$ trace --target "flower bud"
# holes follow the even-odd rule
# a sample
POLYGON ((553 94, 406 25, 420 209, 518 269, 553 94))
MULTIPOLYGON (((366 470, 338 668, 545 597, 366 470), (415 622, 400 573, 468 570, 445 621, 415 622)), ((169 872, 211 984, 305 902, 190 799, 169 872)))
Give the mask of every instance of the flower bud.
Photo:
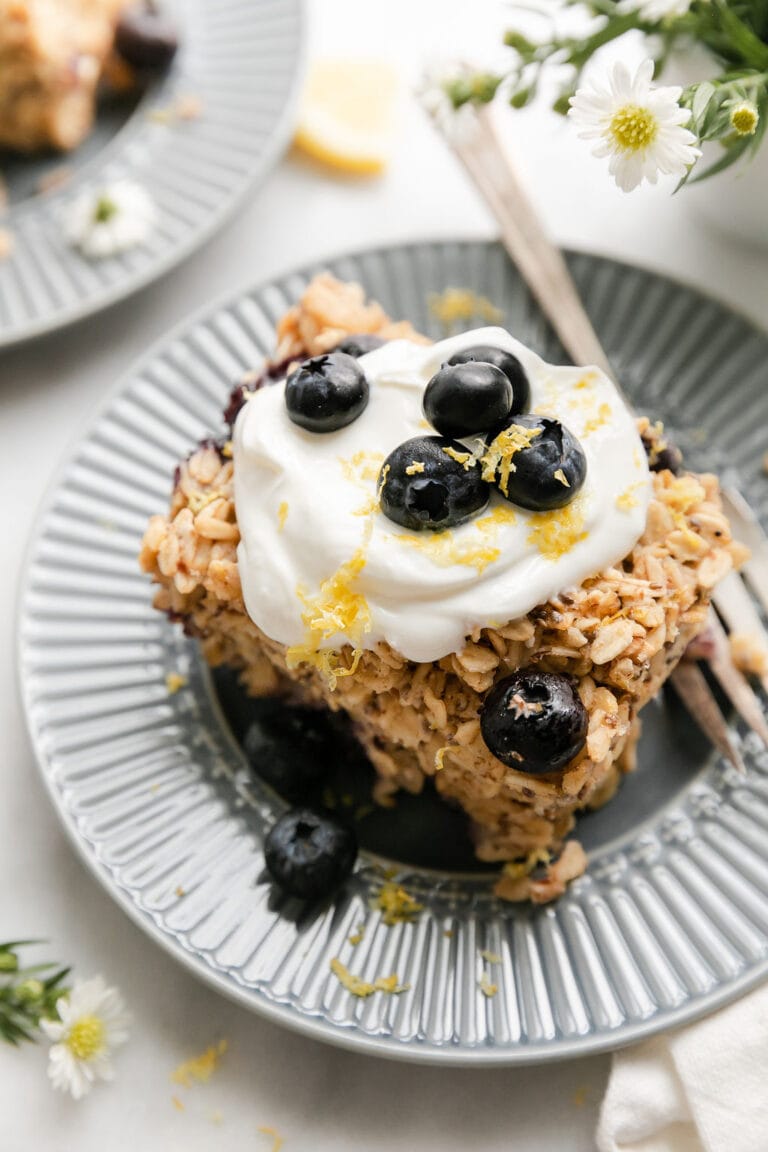
POLYGON ((755 104, 749 101, 743 101, 730 108, 730 123, 735 132, 740 136, 754 135, 759 122, 759 111, 755 104))

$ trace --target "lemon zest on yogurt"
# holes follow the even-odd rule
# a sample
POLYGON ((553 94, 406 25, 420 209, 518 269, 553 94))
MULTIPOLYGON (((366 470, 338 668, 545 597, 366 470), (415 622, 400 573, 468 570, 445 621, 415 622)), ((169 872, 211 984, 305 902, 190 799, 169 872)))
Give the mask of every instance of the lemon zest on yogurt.
POLYGON ((582 436, 587 436, 591 434, 607 424, 611 419, 613 414, 611 406, 608 402, 604 402, 599 405, 596 415, 587 420, 584 425, 582 431, 582 436))
POLYGON ((304 643, 289 647, 286 656, 289 669, 304 663, 318 668, 328 681, 331 691, 335 688, 337 679, 354 674, 361 658, 363 637, 372 627, 371 612, 365 597, 354 589, 354 583, 366 565, 365 549, 360 547, 350 560, 340 566, 334 574, 322 582, 317 595, 311 596, 300 586, 296 593, 306 608, 301 617, 308 634, 304 643), (352 662, 349 668, 341 663, 340 654, 334 649, 321 649, 323 642, 342 634, 353 648, 352 662))
POLYGON ((588 533, 585 527, 586 520, 581 501, 576 499, 562 509, 534 514, 529 519, 530 530, 527 541, 536 547, 544 557, 550 560, 557 560, 568 552, 577 544, 586 538, 588 533))
POLYGON ((352 457, 348 458, 339 457, 339 462, 346 479, 357 483, 377 480, 384 458, 383 453, 361 450, 354 453, 352 457))
POLYGON ((643 486, 644 481, 639 481, 630 485, 616 497, 615 504, 618 509, 624 511, 628 511, 638 506, 637 490, 643 486))
POLYGON ((448 529, 437 533, 404 533, 391 536, 390 539, 420 551, 439 567, 451 567, 455 565, 474 567, 480 575, 492 563, 500 558, 502 549, 495 544, 496 529, 505 524, 513 524, 516 520, 516 514, 513 509, 500 506, 487 515, 466 526, 467 534, 472 531, 473 539, 457 539, 453 531, 448 529))

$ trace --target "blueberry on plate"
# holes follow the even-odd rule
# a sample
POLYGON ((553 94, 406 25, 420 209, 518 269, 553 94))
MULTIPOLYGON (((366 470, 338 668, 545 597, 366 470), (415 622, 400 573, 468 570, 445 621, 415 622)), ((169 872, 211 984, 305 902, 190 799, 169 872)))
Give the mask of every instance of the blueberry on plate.
POLYGON ((480 467, 461 443, 437 436, 422 436, 406 441, 391 452, 379 473, 380 503, 382 511, 390 520, 408 529, 437 531, 459 525, 487 505, 490 486, 483 481, 480 467))
POLYGON ((480 717, 482 737, 491 754, 510 767, 534 775, 555 772, 570 762, 585 746, 589 717, 571 678, 561 674, 525 668, 498 682, 486 697, 480 717))
POLYGON ((243 740, 243 749, 253 772, 273 787, 280 795, 289 800, 299 800, 306 797, 308 791, 326 776, 337 747, 336 736, 328 714, 321 710, 288 705, 279 700, 265 699, 251 702, 251 719, 243 740))
POLYGON ((177 30, 172 21, 150 7, 132 6, 126 9, 119 18, 115 32, 115 51, 130 65, 139 70, 151 70, 165 68, 174 57, 179 43, 177 30))
POLYGON ((384 345, 386 341, 380 337, 369 333, 362 333, 348 336, 337 345, 334 351, 341 352, 356 358, 375 350, 384 345))
POLYGON ((526 412, 530 404, 530 382, 520 362, 512 353, 492 345, 474 345, 452 355, 448 362, 449 366, 473 362, 488 363, 498 368, 505 374, 513 389, 513 399, 510 410, 510 416, 526 412))
POLYGON ((511 415, 514 397, 512 385, 504 372, 492 364, 480 360, 456 364, 444 364, 428 383, 423 398, 423 408, 426 418, 441 435, 449 437, 463 437, 478 433, 485 433, 506 423, 511 415))
POLYGON ((291 810, 278 819, 266 836, 264 847, 265 863, 270 876, 285 892, 300 899, 315 900, 327 896, 351 874, 357 854, 357 841, 353 831, 325 813, 303 807, 291 810))
POLYGON ((364 373, 353 356, 339 351, 312 358, 302 363, 286 380, 285 399, 290 419, 299 426, 316 433, 326 433, 338 430, 350 424, 361 415, 367 405, 369 397, 369 385, 364 373))
POLYGON ((556 419, 524 414, 494 437, 488 439, 485 460, 495 468, 494 481, 501 494, 512 503, 533 511, 546 511, 563 507, 571 501, 583 486, 587 471, 587 461, 583 449, 573 434, 556 419))

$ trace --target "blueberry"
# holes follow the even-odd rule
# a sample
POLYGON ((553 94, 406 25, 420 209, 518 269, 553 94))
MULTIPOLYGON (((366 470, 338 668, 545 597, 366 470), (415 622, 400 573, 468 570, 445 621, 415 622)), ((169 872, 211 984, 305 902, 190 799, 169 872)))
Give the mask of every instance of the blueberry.
POLYGON ((489 363, 501 370, 507 377, 513 389, 513 399, 510 411, 511 416, 526 412, 530 403, 530 384, 526 374, 518 359, 510 352, 492 345, 475 345, 454 354, 448 361, 449 366, 472 362, 489 363))
POLYGON ((387 342, 377 335, 366 333, 349 335, 337 345, 334 351, 341 352, 356 358, 375 350, 387 342))
POLYGON ((305 900, 315 900, 328 895, 351 874, 357 854, 357 842, 354 832, 328 815, 308 808, 295 808, 277 820, 267 835, 264 846, 265 863, 270 876, 288 894, 305 900))
POLYGON ((541 774, 557 771, 570 762, 585 745, 588 723, 588 715, 572 680, 565 675, 525 668, 498 682, 487 695, 481 711, 481 731, 483 739, 490 752, 505 764, 522 772, 541 774))
POLYGON ((470 453, 461 443, 437 436, 424 436, 411 439, 398 446, 387 458, 379 475, 381 509, 389 519, 409 529, 441 530, 460 524, 485 507, 489 497, 489 486, 483 481, 479 465, 470 459, 470 453))
POLYGON ((587 471, 587 460, 581 445, 569 430, 557 420, 533 415, 525 415, 515 418, 514 422, 493 438, 489 437, 486 457, 496 462, 495 482, 501 494, 511 502, 529 510, 546 511, 562 507, 569 503, 583 486, 587 471))
POLYGON ((650 470, 656 472, 667 470, 671 471, 674 475, 678 475, 682 469, 683 455, 680 449, 673 443, 665 439, 655 440, 643 440, 647 456, 650 470))
POLYGON ((424 393, 423 408, 426 418, 441 435, 449 437, 461 437, 486 432, 509 421, 513 403, 513 388, 505 373, 490 363, 480 361, 455 364, 446 364, 431 378, 424 393))
POLYGON ((289 800, 298 800, 306 797, 307 792, 327 774, 336 748, 336 739, 328 714, 316 709, 290 706, 281 701, 266 699, 252 702, 251 713, 253 717, 243 740, 243 748, 251 768, 261 778, 274 787, 279 794, 289 800))
POLYGON ((286 380, 285 397, 290 419, 299 426, 316 433, 326 433, 338 430, 350 424, 361 415, 367 405, 369 397, 369 385, 364 373, 353 356, 340 352, 334 352, 309 359, 302 363, 286 380))
POLYGON ((131 7, 123 12, 117 24, 115 34, 115 50, 130 65, 139 70, 164 68, 171 62, 178 48, 178 34, 173 22, 150 8, 131 7))

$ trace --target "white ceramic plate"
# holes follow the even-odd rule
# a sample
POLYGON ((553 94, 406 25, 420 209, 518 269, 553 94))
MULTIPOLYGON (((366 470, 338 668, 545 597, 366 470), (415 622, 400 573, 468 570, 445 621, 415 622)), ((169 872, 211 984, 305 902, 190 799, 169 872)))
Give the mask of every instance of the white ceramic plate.
POLYGON ((168 73, 136 103, 112 102, 102 108, 93 136, 71 157, 33 159, 0 155, 0 170, 8 186, 9 208, 0 225, 12 233, 12 256, 0 262, 0 348, 42 334, 89 315, 125 297, 167 272, 213 234, 250 188, 267 174, 289 140, 302 60, 302 0, 166 0, 180 28, 181 48, 168 73), (67 205, 84 188, 97 188, 119 177, 140 183, 155 200, 160 218, 147 243, 122 255, 99 261, 85 259, 65 241, 61 221, 67 205), (199 101, 201 113, 198 119, 162 121, 162 115, 187 96, 199 101), (63 167, 71 174, 65 184, 45 194, 36 192, 40 179, 63 167))
MULTIPOLYGON (((53 803, 75 844, 96 876, 148 934, 199 975, 247 1007, 318 1038, 396 1058, 447 1063, 508 1064, 549 1060, 613 1048, 692 1019, 734 998, 768 974, 768 755, 749 738, 743 742, 750 773, 742 779, 718 761, 672 699, 647 706, 638 768, 607 807, 580 820, 579 836, 591 854, 591 867, 558 903, 539 909, 501 904, 492 897, 488 873, 469 873, 449 812, 408 801, 359 825, 364 850, 357 872, 330 908, 308 909, 275 899, 263 875, 262 836, 281 804, 247 769, 235 738, 243 725, 243 700, 219 677, 220 702, 195 644, 151 608, 150 582, 138 572, 136 554, 148 516, 166 508, 174 467, 199 439, 221 432, 221 409, 235 380, 272 348, 275 323, 317 269, 309 267, 221 304, 169 335, 134 368, 66 463, 37 522, 20 604, 20 670, 31 735, 53 803), (394 859, 402 881, 425 906, 415 923, 386 927, 368 901, 382 879, 376 862, 394 859), (335 956, 365 980, 396 972, 410 991, 355 1000, 328 970, 335 956), (173 696, 166 690, 166 674, 179 671, 189 683, 173 696), (477 983, 485 971, 499 991, 486 999, 477 983), (362 922, 365 938, 355 947, 347 939, 362 922), (483 949, 502 958, 489 965, 483 949)), ((768 481, 760 470, 768 412, 768 338, 723 307, 675 283, 638 269, 586 255, 571 255, 568 262, 620 377, 636 403, 689 429, 694 464, 734 465, 756 510, 768 520, 768 481)), ((502 309, 506 326, 552 362, 563 354, 499 245, 473 242, 421 244, 348 256, 327 264, 339 277, 357 279, 392 312, 439 336, 427 306, 428 294, 454 284, 483 293, 502 309)))

